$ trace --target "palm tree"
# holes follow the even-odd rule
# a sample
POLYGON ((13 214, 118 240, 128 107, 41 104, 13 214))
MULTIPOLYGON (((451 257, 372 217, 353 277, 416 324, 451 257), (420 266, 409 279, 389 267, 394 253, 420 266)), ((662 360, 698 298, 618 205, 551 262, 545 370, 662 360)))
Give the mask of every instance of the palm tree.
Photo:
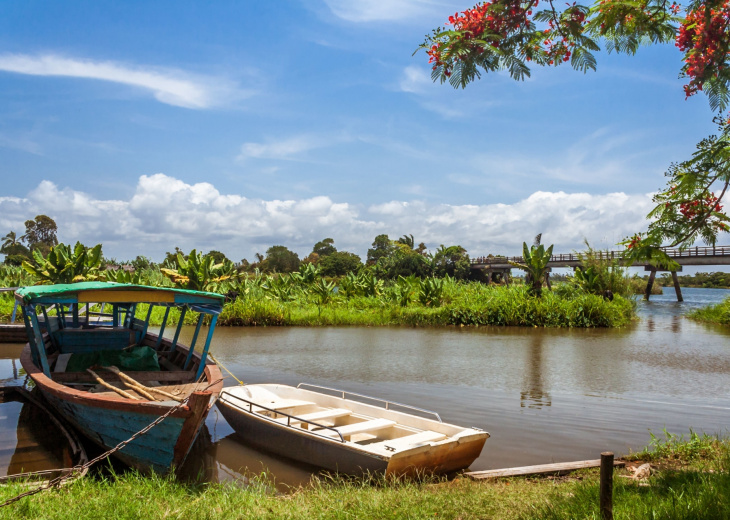
POLYGON ((16 234, 14 231, 10 231, 6 236, 2 238, 3 242, 1 247, 0 245, 0 252, 4 252, 11 248, 12 248, 20 244, 16 234))
POLYGON ((528 249, 527 244, 523 242, 523 264, 509 261, 510 264, 526 272, 526 282, 530 283, 530 292, 539 298, 542 292, 542 286, 546 279, 547 265, 551 258, 553 249, 553 244, 546 249, 541 243, 541 234, 537 234, 534 244, 528 249))
POLYGON ((411 249, 413 250, 415 247, 415 243, 414 238, 412 234, 408 235, 404 235, 396 241, 399 243, 403 244, 407 246, 411 249))

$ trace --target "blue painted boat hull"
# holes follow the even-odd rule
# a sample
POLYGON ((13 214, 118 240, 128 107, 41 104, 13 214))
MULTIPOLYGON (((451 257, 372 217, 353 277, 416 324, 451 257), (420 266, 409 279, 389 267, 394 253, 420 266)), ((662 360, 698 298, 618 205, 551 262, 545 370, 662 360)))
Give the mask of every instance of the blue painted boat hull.
MULTIPOLYGON (((100 395, 74 389, 58 383, 49 378, 32 361, 30 348, 27 344, 21 355, 21 363, 40 391, 52 407, 81 433, 106 451, 127 440, 175 406, 176 402, 146 402, 100 395)), ((220 371, 216 365, 206 365, 204 371, 207 381, 219 381, 204 391, 192 393, 188 402, 176 410, 148 432, 136 438, 113 455, 128 465, 146 473, 151 471, 165 473, 181 466, 204 423, 206 416, 222 387, 220 371)))

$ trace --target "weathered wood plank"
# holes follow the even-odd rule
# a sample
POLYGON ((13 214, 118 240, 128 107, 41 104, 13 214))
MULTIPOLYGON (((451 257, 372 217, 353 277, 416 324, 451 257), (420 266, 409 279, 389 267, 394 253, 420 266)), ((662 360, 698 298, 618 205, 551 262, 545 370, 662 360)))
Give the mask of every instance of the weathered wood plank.
MULTIPOLYGON (((590 460, 530 466, 470 472, 463 473, 466 476, 473 479, 482 479, 523 476, 543 474, 562 473, 582 469, 600 467, 601 463, 599 458, 594 460, 590 460)), ((615 467, 622 467, 626 465, 624 461, 617 460, 613 462, 615 467)))
POLYGON ((0 324, 0 343, 25 343, 28 341, 28 337, 25 328, 24 324, 0 324))

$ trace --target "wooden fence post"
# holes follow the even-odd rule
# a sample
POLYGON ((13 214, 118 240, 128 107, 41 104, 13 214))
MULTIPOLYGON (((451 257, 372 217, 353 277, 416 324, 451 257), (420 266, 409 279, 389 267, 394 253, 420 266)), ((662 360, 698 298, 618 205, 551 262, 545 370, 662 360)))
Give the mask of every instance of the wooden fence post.
POLYGON ((613 482, 614 456, 613 452, 601 452, 600 480, 600 511, 602 520, 613 520, 613 482))

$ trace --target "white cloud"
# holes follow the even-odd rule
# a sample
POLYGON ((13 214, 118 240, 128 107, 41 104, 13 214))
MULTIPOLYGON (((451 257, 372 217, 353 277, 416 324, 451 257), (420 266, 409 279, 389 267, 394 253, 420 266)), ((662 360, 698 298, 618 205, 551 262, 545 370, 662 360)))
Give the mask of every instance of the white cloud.
POLYGON ((350 139, 344 136, 330 137, 318 135, 300 135, 276 141, 270 141, 263 143, 246 142, 242 145, 240 153, 237 157, 237 161, 244 161, 251 158, 262 159, 294 160, 303 153, 314 149, 327 147, 350 139))
POLYGON ((127 260, 141 254, 157 259, 177 245, 183 249, 220 250, 233 259, 249 258, 273 245, 284 245, 304 256, 309 253, 313 244, 325 237, 332 237, 337 247, 363 256, 377 234, 385 233, 395 238, 409 233, 433 250, 440 245, 461 244, 474 256, 490 254, 518 254, 523 243, 542 231, 545 243, 554 243, 557 253, 581 249, 584 237, 599 248, 611 247, 620 239, 646 227, 645 215, 651 207, 651 196, 620 193, 597 195, 585 193, 539 192, 513 204, 469 205, 434 204, 421 201, 391 201, 367 207, 319 196, 298 200, 269 200, 251 199, 239 194, 222 194, 210 183, 191 184, 163 174, 140 176, 134 195, 127 200, 105 200, 44 180, 24 198, 0 197, 0 232, 23 232, 23 221, 45 213, 58 221, 60 241, 73 243, 77 240, 89 245, 103 242, 106 256, 127 260))
POLYGON ((433 84, 429 74, 426 70, 421 67, 415 66, 407 66, 404 70, 399 85, 401 91, 412 93, 420 93, 433 84))
POLYGON ((348 0, 324 0, 331 11, 334 15, 347 21, 358 23, 384 21, 417 21, 426 17, 444 15, 444 20, 459 7, 464 8, 463 4, 452 1, 424 0, 360 0, 356 1, 348 0))
POLYGON ((133 66, 107 61, 97 61, 69 58, 53 55, 34 56, 19 54, 2 54, 0 58, 0 70, 20 74, 44 76, 60 76, 100 80, 123 84, 151 91, 156 99, 165 104, 194 109, 202 109, 212 107, 244 94, 236 91, 231 83, 222 78, 207 78, 169 69, 133 66))

